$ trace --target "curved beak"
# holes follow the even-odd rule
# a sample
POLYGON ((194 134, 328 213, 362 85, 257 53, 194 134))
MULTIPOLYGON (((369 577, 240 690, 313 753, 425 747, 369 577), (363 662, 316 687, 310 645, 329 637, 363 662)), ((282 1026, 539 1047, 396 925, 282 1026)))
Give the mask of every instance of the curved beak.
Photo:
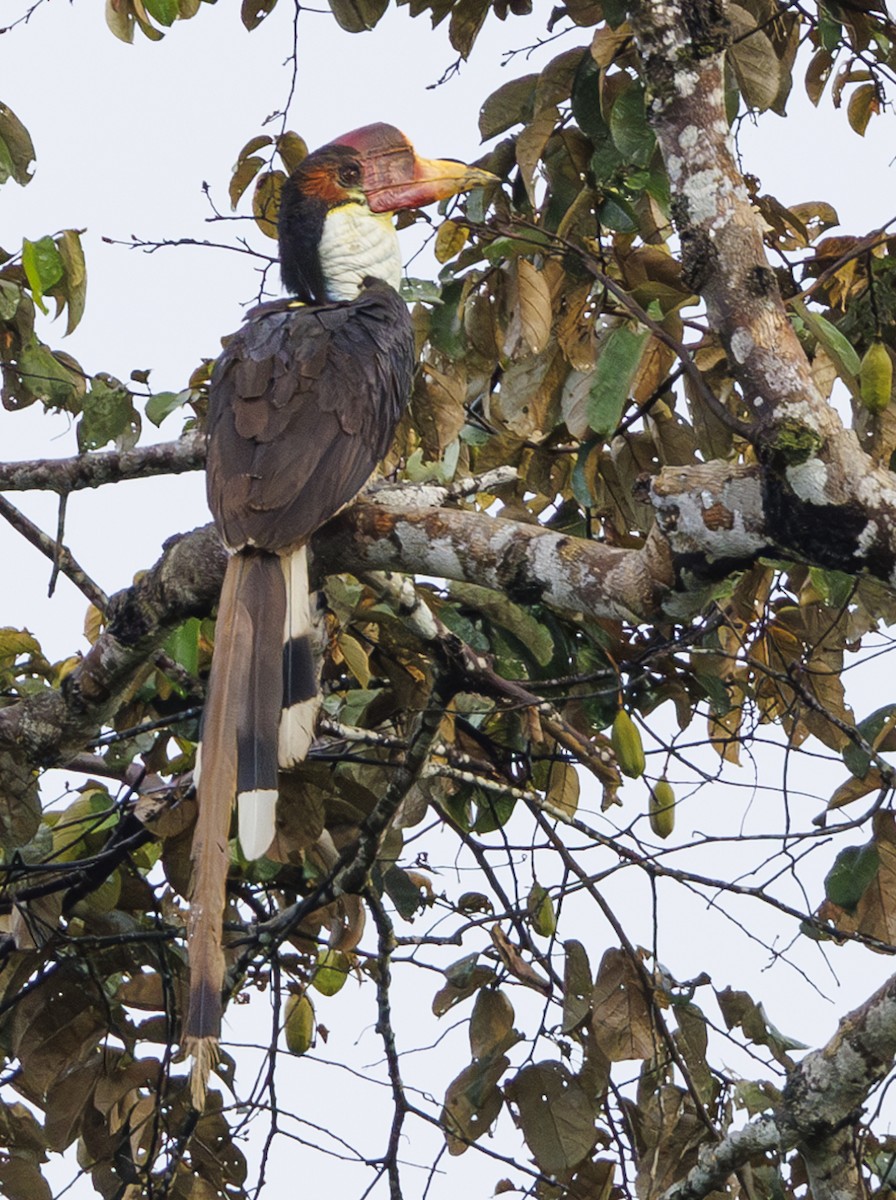
POLYGON ((334 140, 334 144, 349 145, 361 153, 363 175, 362 184, 371 211, 381 213, 421 207, 472 189, 498 182, 498 177, 490 172, 451 159, 433 160, 418 157, 406 136, 393 126, 378 122, 344 134, 334 140))

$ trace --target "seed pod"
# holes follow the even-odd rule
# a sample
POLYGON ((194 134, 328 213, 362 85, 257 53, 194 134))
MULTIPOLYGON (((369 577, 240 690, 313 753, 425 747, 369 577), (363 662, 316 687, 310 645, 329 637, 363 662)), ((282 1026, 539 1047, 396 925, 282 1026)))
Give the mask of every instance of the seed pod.
POLYGON ((870 412, 879 413, 885 410, 890 403, 893 379, 893 364, 889 353, 881 341, 875 340, 866 352, 860 364, 860 391, 862 402, 870 412))
POLYGON ((290 1052, 296 1055, 303 1055, 312 1046, 314 1027, 314 1010, 310 1000, 304 995, 290 995, 286 1001, 285 1034, 287 1046, 290 1052))
POLYGON ((645 757, 640 733, 626 710, 620 709, 614 720, 611 732, 611 743, 621 771, 631 778, 641 777, 645 768, 645 757))
POLYGON ((650 792, 648 813, 650 826, 653 832, 659 837, 665 839, 673 832, 675 819, 675 795, 672 787, 664 775, 654 786, 650 792))
POLYGON ((315 970, 311 980, 312 986, 324 996, 333 996, 341 989, 345 982, 350 968, 349 958, 342 951, 327 948, 319 951, 315 970))

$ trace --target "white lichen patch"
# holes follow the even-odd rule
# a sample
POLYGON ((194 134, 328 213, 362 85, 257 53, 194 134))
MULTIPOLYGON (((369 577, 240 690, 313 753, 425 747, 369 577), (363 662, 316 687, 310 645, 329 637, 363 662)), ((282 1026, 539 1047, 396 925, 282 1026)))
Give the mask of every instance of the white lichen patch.
POLYGON ((787 467, 785 473, 788 483, 796 496, 806 502, 822 506, 830 502, 826 492, 826 486, 828 479, 828 471, 826 466, 819 458, 810 458, 805 462, 787 467))
POLYGON ((693 149, 700 140, 701 134, 697 127, 693 125, 688 125, 680 132, 678 140, 682 149, 686 151, 693 149))
POLYGON ((684 182, 682 189, 688 204, 688 214, 690 222, 694 224, 718 223, 723 220, 730 207, 728 180, 724 172, 719 169, 706 169, 696 172, 684 182))
POLYGON ((676 90, 682 98, 688 98, 694 93, 698 86, 700 81, 699 76, 696 72, 689 70, 682 70, 675 76, 675 84, 676 90))
POLYGON ((854 554, 858 557, 865 557, 877 538, 879 530, 877 522, 869 520, 857 539, 857 548, 854 554))
POLYGON ((748 329, 742 328, 737 328, 730 337, 730 346, 731 352, 736 362, 740 364, 744 363, 749 356, 754 346, 753 338, 748 329))

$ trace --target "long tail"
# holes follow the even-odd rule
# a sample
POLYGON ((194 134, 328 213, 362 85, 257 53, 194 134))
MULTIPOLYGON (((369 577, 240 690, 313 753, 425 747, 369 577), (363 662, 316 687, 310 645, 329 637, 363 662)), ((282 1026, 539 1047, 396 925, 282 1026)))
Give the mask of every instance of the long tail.
POLYGON ((209 1071, 216 1060, 221 1026, 224 971, 222 928, 229 858, 228 841, 234 796, 240 801, 239 835, 244 853, 250 858, 262 856, 274 836, 281 692, 277 685, 282 668, 282 644, 286 607, 286 590, 278 556, 249 551, 236 554, 228 563, 219 606, 215 651, 203 719, 200 775, 197 780, 198 812, 192 847, 193 871, 188 946, 190 965, 190 997, 183 1044, 194 1060, 191 1078, 193 1105, 202 1110, 209 1071))
POLYGON ((306 548, 304 546, 281 559, 287 595, 287 607, 283 638, 283 704, 279 735, 279 765, 285 769, 304 761, 313 739, 315 718, 318 704, 318 683, 313 651, 313 629, 306 548))

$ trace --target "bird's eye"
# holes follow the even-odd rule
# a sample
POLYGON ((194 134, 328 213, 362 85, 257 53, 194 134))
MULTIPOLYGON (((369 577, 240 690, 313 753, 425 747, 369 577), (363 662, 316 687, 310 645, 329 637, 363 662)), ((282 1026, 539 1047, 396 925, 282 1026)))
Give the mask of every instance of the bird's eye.
POLYGON ((359 166, 353 162, 342 167, 339 173, 339 180, 342 185, 347 187, 357 185, 360 181, 361 174, 359 166))

